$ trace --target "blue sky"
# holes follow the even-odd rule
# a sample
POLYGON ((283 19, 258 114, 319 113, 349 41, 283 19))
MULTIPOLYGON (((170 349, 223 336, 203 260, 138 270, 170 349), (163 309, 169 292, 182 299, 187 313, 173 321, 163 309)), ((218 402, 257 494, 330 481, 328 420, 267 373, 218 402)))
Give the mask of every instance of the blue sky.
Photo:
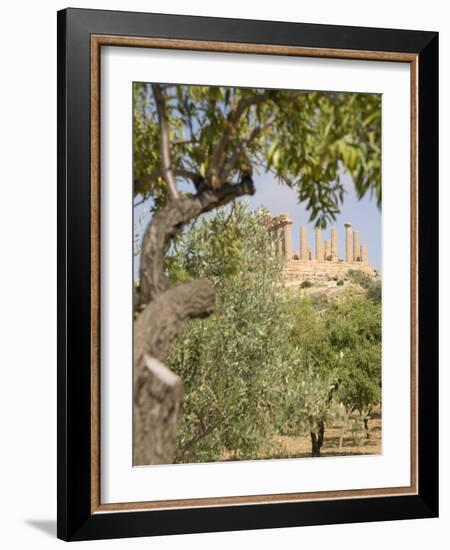
MULTIPOLYGON (((360 230, 360 243, 367 245, 369 262, 381 271, 381 212, 376 205, 376 199, 368 194, 361 201, 357 198, 351 178, 344 173, 341 178, 345 189, 344 201, 340 213, 336 219, 335 225, 338 231, 338 252, 341 259, 345 259, 345 242, 344 223, 350 222, 355 230, 360 230)), ((314 224, 309 222, 309 214, 305 206, 298 202, 296 190, 276 182, 271 173, 254 176, 256 192, 253 196, 247 196, 239 199, 248 203, 251 210, 264 206, 275 216, 287 212, 293 221, 293 249, 299 251, 299 233, 301 224, 307 224, 308 242, 314 252, 314 224)), ((137 222, 142 219, 142 230, 150 218, 146 213, 148 206, 141 205, 135 208, 134 214, 135 230, 137 222)), ((330 239, 330 226, 323 231, 323 239, 330 239)), ((180 186, 181 190, 192 191, 191 186, 180 186)), ((135 257, 135 276, 137 270, 138 258, 135 257)))

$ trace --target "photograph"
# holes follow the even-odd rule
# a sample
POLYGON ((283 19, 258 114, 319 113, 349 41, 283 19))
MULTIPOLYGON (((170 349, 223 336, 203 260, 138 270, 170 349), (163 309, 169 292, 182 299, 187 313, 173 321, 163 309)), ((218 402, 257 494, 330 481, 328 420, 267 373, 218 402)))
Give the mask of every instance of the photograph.
POLYGON ((382 345, 382 93, 208 86, 134 81, 132 85, 133 133, 133 236, 133 371, 133 466, 375 455, 383 454, 382 345))

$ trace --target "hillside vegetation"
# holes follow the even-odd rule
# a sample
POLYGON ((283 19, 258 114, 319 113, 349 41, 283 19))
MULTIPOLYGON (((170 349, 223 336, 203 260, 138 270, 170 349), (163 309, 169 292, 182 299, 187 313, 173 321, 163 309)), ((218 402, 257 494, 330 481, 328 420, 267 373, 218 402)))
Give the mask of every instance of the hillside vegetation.
POLYGON ((376 409, 378 426, 381 395, 381 286, 358 272, 349 273, 344 285, 335 288, 337 299, 327 290, 315 293, 313 288, 286 289, 282 274, 283 261, 273 253, 270 240, 262 222, 265 210, 250 212, 244 203, 236 203, 230 208, 218 209, 213 215, 196 220, 175 242, 167 256, 166 269, 173 282, 204 277, 214 284, 216 291, 216 309, 210 317, 190 321, 172 349, 166 364, 184 381, 185 393, 174 462, 195 462, 305 455, 304 442, 308 437, 311 456, 320 456, 330 431, 336 441, 335 454, 343 454, 344 439, 351 433, 356 447, 361 446, 361 452, 378 452, 362 445, 371 435, 370 419, 376 409))

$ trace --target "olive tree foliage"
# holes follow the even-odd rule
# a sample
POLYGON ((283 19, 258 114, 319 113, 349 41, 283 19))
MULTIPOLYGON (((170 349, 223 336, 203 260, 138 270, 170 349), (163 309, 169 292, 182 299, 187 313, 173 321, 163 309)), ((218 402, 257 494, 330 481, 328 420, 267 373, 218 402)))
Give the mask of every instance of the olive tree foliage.
POLYGON ((336 415, 336 404, 333 398, 338 385, 340 361, 340 354, 330 344, 326 330, 326 324, 324 318, 327 310, 328 304, 313 303, 310 298, 300 297, 294 297, 289 301, 288 310, 289 326, 288 337, 289 345, 286 349, 285 362, 287 372, 284 397, 283 422, 280 427, 281 431, 293 435, 298 435, 305 431, 311 435, 311 456, 319 456, 325 435, 325 423, 336 415))
POLYGON ((175 343, 166 363, 185 383, 185 396, 174 458, 175 462, 198 462, 230 458, 255 458, 262 453, 268 453, 271 439, 276 428, 282 400, 284 363, 282 351, 288 342, 283 327, 287 324, 285 291, 281 276, 281 260, 274 255, 271 242, 264 224, 264 211, 248 212, 246 205, 241 203, 232 206, 231 210, 223 208, 216 211, 215 215, 195 223, 178 241, 170 257, 169 273, 173 280, 204 277, 214 284, 216 291, 216 310, 208 319, 191 321, 175 343))
POLYGON ((226 183, 237 183, 254 170, 271 171, 279 181, 297 189, 299 201, 305 201, 312 219, 323 225, 338 215, 345 191, 340 181, 343 167, 352 176, 358 196, 362 197, 370 190, 381 204, 381 96, 374 94, 264 90, 260 89, 172 85, 162 86, 136 83, 134 87, 134 185, 135 195, 154 198, 154 210, 166 204, 171 196, 178 196, 177 182, 188 182, 196 189, 203 186, 220 187, 226 183), (161 134, 165 134, 165 145, 161 141, 161 134))
POLYGON ((336 394, 336 399, 344 405, 346 412, 339 444, 341 448, 344 430, 348 423, 350 415, 355 410, 359 411, 369 436, 368 423, 369 415, 373 406, 381 401, 381 340, 382 336, 381 309, 381 304, 368 298, 355 298, 332 306, 326 315, 326 330, 330 344, 339 354, 341 358, 339 372, 339 383, 336 394))
POLYGON ((284 405, 284 420, 280 427, 281 431, 294 435, 307 430, 311 434, 312 456, 319 456, 325 437, 325 424, 338 416, 342 404, 345 410, 340 445, 351 413, 358 410, 368 432, 368 419, 371 408, 381 400, 381 305, 365 297, 353 297, 349 294, 342 303, 329 303, 302 297, 289 300, 289 345, 284 360, 287 375, 284 405))
MULTIPOLYGON (((191 86, 136 83, 134 87, 134 191, 137 202, 148 199, 152 210, 151 220, 145 230, 141 248, 139 282, 135 289, 134 304, 136 313, 134 339, 134 464, 162 463, 170 459, 175 441, 178 407, 171 408, 174 414, 161 417, 161 404, 154 395, 165 396, 172 391, 169 386, 163 391, 154 391, 155 383, 159 389, 161 368, 149 369, 148 356, 163 364, 173 343, 190 319, 205 318, 215 310, 215 288, 210 280, 202 278, 172 283, 167 273, 166 252, 185 226, 202 214, 229 203, 238 197, 255 193, 253 172, 270 170, 280 182, 297 189, 299 200, 305 202, 311 213, 311 219, 323 226, 339 212, 344 193, 339 174, 345 169, 352 177, 359 197, 371 191, 381 200, 380 170, 381 98, 377 95, 191 86), (173 434, 160 443, 151 435, 159 432, 173 434)), ((163 385, 174 378, 165 375, 163 385)))

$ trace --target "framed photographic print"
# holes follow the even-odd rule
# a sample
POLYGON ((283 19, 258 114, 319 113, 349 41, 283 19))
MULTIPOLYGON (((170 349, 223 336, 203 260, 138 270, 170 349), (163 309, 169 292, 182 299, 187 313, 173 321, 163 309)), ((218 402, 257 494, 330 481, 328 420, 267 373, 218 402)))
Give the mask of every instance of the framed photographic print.
POLYGON ((438 33, 427 32, 74 9, 58 12, 58 331, 58 537, 76 540, 433 517, 438 514, 438 289, 437 283, 438 33))

